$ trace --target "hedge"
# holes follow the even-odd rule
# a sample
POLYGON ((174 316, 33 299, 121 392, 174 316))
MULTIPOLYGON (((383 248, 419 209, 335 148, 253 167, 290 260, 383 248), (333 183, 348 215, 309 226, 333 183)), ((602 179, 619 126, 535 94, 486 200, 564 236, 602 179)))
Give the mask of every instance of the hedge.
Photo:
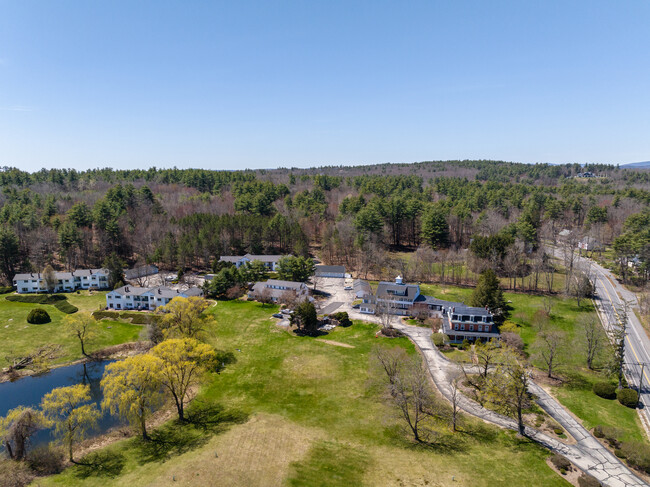
POLYGON ((31 324, 43 324, 48 323, 52 320, 49 315, 45 309, 41 308, 33 308, 29 313, 27 317, 27 322, 31 324))
POLYGON ((119 312, 113 311, 96 311, 92 313, 92 315, 95 320, 100 320, 104 318, 114 319, 118 319, 119 317, 119 312))
POLYGON ((627 388, 617 390, 616 396, 619 402, 625 406, 631 408, 636 408, 638 404, 638 394, 635 390, 627 388))
POLYGON ((35 304, 54 304, 58 302, 65 301, 67 300, 67 297, 63 295, 57 294, 47 295, 49 294, 37 294, 25 295, 15 294, 6 297, 6 300, 14 302, 19 302, 35 304))
POLYGON ((616 390, 616 385, 612 383, 608 382, 595 382, 592 387, 593 392, 600 397, 607 399, 614 399, 617 397, 616 390))
POLYGON ((0 286, 0 294, 6 294, 11 292, 15 289, 11 286, 0 286))
POLYGON ((148 324, 153 324, 159 320, 159 316, 154 315, 149 313, 135 312, 122 312, 119 316, 125 319, 131 319, 131 324, 139 324, 143 325, 148 324))
POLYGON ((67 314, 72 314, 77 312, 78 308, 70 303, 66 300, 67 301, 60 301, 55 303, 54 306, 56 308, 60 311, 67 314))

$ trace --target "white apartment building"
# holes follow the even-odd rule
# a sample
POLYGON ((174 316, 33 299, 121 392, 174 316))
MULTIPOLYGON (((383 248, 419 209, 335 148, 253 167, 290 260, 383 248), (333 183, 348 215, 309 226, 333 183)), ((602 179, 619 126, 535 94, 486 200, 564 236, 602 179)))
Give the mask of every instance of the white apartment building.
MULTIPOLYGON (((54 292, 71 292, 80 289, 106 289, 110 286, 108 281, 109 273, 109 269, 77 269, 71 272, 54 272, 57 282, 54 292)), ((13 285, 18 293, 27 293, 48 292, 47 284, 42 273, 22 273, 14 275, 13 285)))

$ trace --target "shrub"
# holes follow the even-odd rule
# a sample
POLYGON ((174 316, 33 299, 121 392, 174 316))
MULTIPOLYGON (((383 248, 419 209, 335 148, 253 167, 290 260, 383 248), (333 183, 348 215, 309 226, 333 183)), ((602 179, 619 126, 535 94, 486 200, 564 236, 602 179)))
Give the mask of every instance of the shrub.
POLYGON ((352 321, 349 318, 349 316, 347 312, 338 312, 330 315, 330 317, 338 321, 340 326, 347 327, 352 325, 352 321))
POLYGON ((579 487, 599 487, 601 486, 600 482, 593 477, 589 475, 583 473, 578 479, 578 483, 579 487))
POLYGON ((561 428, 557 427, 553 430, 555 434, 559 436, 564 434, 564 430, 561 428))
POLYGON ((382 328, 381 332, 385 337, 389 337, 393 338, 398 337, 403 337, 404 335, 401 331, 391 327, 385 327, 387 328, 382 328))
POLYGON ((650 474, 650 447, 644 443, 634 442, 624 442, 621 446, 621 450, 630 465, 640 469, 650 474))
POLYGON ((464 339, 461 345, 461 348, 464 350, 469 350, 470 346, 471 346, 470 342, 466 339, 464 339))
POLYGON ((524 343, 522 337, 518 333, 510 332, 501 333, 501 341, 505 344, 514 349, 520 352, 522 352, 524 348, 524 343))
POLYGON ((631 408, 636 408, 638 403, 638 394, 635 390, 627 388, 617 390, 616 396, 619 402, 625 406, 631 408))
POLYGON ((617 448, 620 444, 618 439, 621 435, 621 430, 615 427, 598 425, 593 428, 593 433, 595 437, 605 439, 612 447, 617 448))
POLYGON ((616 448, 614 451, 615 455, 619 458, 625 459, 626 457, 625 453, 619 448, 616 448))
POLYGON ((435 333, 433 334, 432 335, 432 340, 435 346, 437 347, 441 347, 448 343, 449 339, 444 333, 435 333))
POLYGON ((62 301, 59 301, 54 304, 55 308, 56 308, 60 311, 67 314, 72 314, 77 312, 78 308, 70 303, 66 300, 62 301))
POLYGON ((561 455, 555 454, 551 456, 550 460, 553 465, 560 471, 564 470, 565 472, 571 468, 571 462, 561 455))
POLYGON ((603 381, 604 382, 597 382, 593 384, 592 389, 594 393, 600 397, 607 399, 614 399, 617 397, 616 390, 616 385, 612 383, 603 381))
POLYGON ((40 475, 51 475, 62 472, 65 458, 64 452, 60 448, 56 448, 48 445, 43 445, 35 448, 28 454, 27 461, 32 471, 33 471, 40 475))
POLYGON ((27 317, 27 322, 33 324, 43 324, 51 322, 51 318, 45 309, 41 308, 33 308, 29 313, 27 317))
POLYGON ((114 319, 118 319, 120 315, 119 312, 113 311, 96 311, 92 313, 93 318, 98 321, 105 318, 114 319))
POLYGON ((0 286, 0 294, 6 294, 11 292, 15 289, 11 286, 0 286))
POLYGON ((22 462, 18 462, 9 460, 0 459, 0 482, 3 487, 23 487, 29 485, 35 477, 33 475, 29 470, 27 466, 22 462))

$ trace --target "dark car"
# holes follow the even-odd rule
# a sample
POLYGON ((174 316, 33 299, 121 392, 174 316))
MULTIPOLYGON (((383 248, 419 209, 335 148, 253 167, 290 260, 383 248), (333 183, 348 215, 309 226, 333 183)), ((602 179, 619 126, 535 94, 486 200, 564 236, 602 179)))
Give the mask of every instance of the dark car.
POLYGON ((279 313, 276 313, 272 315, 273 317, 278 318, 284 318, 284 316, 283 315, 279 313))

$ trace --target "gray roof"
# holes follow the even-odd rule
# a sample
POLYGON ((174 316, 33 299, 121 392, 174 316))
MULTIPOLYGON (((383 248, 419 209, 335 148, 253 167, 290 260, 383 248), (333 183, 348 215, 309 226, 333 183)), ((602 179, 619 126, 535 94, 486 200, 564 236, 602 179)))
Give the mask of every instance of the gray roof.
POLYGON ((14 276, 14 280, 22 280, 41 279, 43 274, 39 273, 19 273, 14 276))
POLYGON ((488 310, 482 307, 474 307, 468 306, 462 303, 449 303, 452 305, 450 311, 456 314, 464 315, 485 316, 492 316, 492 313, 488 310))
POLYGON ((112 291, 123 296, 139 296, 148 292, 152 290, 153 288, 133 286, 129 285, 125 285, 112 291))
POLYGON ((204 294, 201 288, 197 287, 192 287, 184 291, 182 291, 182 294, 186 295, 187 297, 202 296, 204 294))
POLYGON ((298 289, 306 285, 302 282, 298 282, 282 280, 269 279, 263 283, 265 288, 271 285, 280 286, 292 289, 298 289))
POLYGON ((276 262, 286 256, 282 255, 253 255, 248 253, 243 256, 221 256, 220 261, 232 262, 235 263, 239 261, 244 258, 251 261, 270 262, 276 262))
POLYGON ((148 293, 152 293, 154 296, 172 299, 179 296, 187 297, 196 296, 202 296, 203 294, 200 288, 193 287, 183 291, 173 289, 165 286, 153 287, 143 287, 127 285, 114 290, 114 292, 124 296, 139 296, 148 293))
POLYGON ((317 265, 315 268, 315 272, 316 274, 323 273, 336 273, 345 274, 345 268, 344 266, 336 265, 317 265))
POLYGON ((419 286, 410 284, 399 284, 392 282, 385 282, 383 281, 378 284, 376 296, 381 297, 388 295, 396 295, 407 299, 413 301, 419 293, 419 286))
POLYGON ((73 274, 76 278, 77 276, 84 277, 84 276, 89 277, 96 274, 102 273, 106 275, 107 275, 111 272, 108 269, 104 268, 100 268, 96 269, 74 269, 73 274))
MULTIPOLYGON (((70 272, 55 271, 55 275, 56 279, 71 279, 74 277, 81 277, 88 276, 102 272, 107 275, 109 273, 108 269, 75 269, 74 271, 70 272)), ((14 276, 14 280, 26 280, 39 279, 44 278, 42 273, 19 273, 14 276)))
POLYGON ((361 295, 372 294, 372 290, 370 285, 367 281, 360 279, 356 279, 353 283, 353 287, 354 291, 357 296, 361 295))

